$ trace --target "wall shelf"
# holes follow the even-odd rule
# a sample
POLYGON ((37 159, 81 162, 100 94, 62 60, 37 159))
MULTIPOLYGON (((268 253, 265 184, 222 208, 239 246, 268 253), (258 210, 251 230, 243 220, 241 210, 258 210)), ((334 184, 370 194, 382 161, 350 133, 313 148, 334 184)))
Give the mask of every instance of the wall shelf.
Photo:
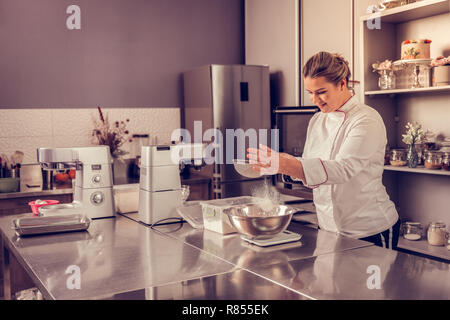
POLYGON ((385 165, 383 170, 393 171, 404 172, 415 173, 426 174, 437 175, 450 176, 450 171, 442 170, 443 169, 438 170, 434 170, 428 169, 422 166, 418 166, 417 168, 410 168, 406 166, 399 167, 397 166, 385 165))
POLYGON ((448 86, 442 86, 430 87, 420 88, 400 89, 386 90, 366 91, 365 94, 367 96, 393 95, 398 94, 422 93, 426 93, 428 92, 432 93, 439 92, 450 92, 450 85, 446 85, 448 86))
POLYGON ((450 12, 450 0, 423 0, 417 2, 406 5, 372 14, 366 15, 361 17, 361 21, 365 21, 372 20, 377 18, 381 18, 382 22, 393 23, 401 23, 413 20, 420 19, 450 12))
POLYGON ((427 240, 422 239, 422 240, 413 241, 407 240, 401 236, 399 237, 398 246, 399 248, 404 249, 411 251, 416 252, 430 256, 436 257, 441 259, 450 260, 450 250, 447 249, 446 246, 433 246, 428 244, 427 240))

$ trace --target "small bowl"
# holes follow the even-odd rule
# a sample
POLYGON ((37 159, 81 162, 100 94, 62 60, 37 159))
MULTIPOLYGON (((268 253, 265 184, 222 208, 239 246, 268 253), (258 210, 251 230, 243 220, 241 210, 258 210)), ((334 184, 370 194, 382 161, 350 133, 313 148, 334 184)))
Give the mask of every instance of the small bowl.
POLYGON ((289 224, 294 213, 298 211, 297 209, 283 205, 276 205, 269 211, 265 211, 259 204, 251 204, 247 205, 230 207, 223 210, 223 213, 227 215, 231 223, 238 233, 252 239, 266 239, 271 238, 285 230, 289 224))
POLYGON ((16 192, 19 190, 20 178, 0 178, 0 193, 5 193, 16 192))
POLYGON ((37 201, 32 201, 28 203, 31 206, 33 214, 35 215, 39 215, 39 208, 45 206, 59 204, 59 201, 57 200, 42 200, 46 202, 44 203, 40 203, 36 204, 35 202, 37 201))
POLYGON ((233 162, 235 170, 241 175, 250 178, 257 178, 262 176, 263 174, 260 172, 253 170, 253 168, 254 164, 252 164, 247 160, 234 159, 233 162))

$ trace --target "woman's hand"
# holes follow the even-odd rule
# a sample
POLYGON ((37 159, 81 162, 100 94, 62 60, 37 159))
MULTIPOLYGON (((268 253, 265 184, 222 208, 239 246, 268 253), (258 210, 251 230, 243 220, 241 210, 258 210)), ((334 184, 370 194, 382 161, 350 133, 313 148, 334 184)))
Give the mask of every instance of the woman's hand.
POLYGON ((272 149, 261 144, 259 149, 253 148, 248 148, 247 151, 248 151, 247 158, 249 158, 250 163, 254 165, 252 170, 258 171, 264 174, 272 175, 273 174, 283 174, 288 175, 296 179, 302 179, 304 182, 304 174, 302 165, 300 161, 294 157, 286 153, 279 153, 272 149))

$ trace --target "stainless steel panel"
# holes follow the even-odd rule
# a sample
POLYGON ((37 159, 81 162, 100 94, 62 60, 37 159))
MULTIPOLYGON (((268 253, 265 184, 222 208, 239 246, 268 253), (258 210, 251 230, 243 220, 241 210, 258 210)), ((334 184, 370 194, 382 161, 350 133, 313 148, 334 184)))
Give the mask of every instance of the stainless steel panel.
POLYGON ((445 263, 427 259, 408 254, 379 247, 372 246, 323 255, 308 259, 289 261, 273 266, 273 268, 290 270, 290 273, 286 272, 275 273, 263 265, 255 267, 254 272, 263 276, 314 299, 343 299, 347 300, 366 299, 383 299, 394 300, 411 299, 415 300, 426 299, 450 299, 450 265, 445 263), (375 278, 379 275, 379 279, 375 278))
MULTIPOLYGON (((248 137, 246 143, 239 149, 240 155, 238 155, 238 146, 235 137, 233 150, 226 150, 227 143, 226 130, 242 129, 242 135, 249 134, 248 129, 255 129, 254 133, 259 134, 259 129, 266 129, 270 131, 271 126, 270 119, 270 93, 269 66, 231 65, 210 65, 191 70, 184 73, 185 108, 185 125, 191 134, 191 140, 194 139, 194 120, 202 121, 201 135, 208 129, 219 129, 222 135, 222 142, 221 163, 217 163, 217 168, 209 167, 204 170, 221 182, 226 182, 245 179, 234 170, 232 160, 237 157, 245 158, 246 150, 250 142, 248 137), (244 83, 249 92, 241 88, 244 83)), ((263 141, 259 141, 259 136, 256 142, 268 143, 270 139, 270 132, 268 132, 268 138, 263 141)), ((195 133, 197 139, 199 134, 195 133)))
POLYGON ((250 146, 256 146, 260 143, 266 144, 270 143, 270 104, 269 81, 269 72, 268 67, 258 66, 249 66, 237 65, 227 66, 213 65, 211 70, 212 82, 214 127, 219 128, 223 135, 223 143, 224 149, 223 160, 226 164, 221 166, 220 171, 221 181, 235 180, 244 178, 236 173, 232 165, 232 161, 236 158, 245 159, 246 149, 250 146), (241 99, 243 95, 241 84, 246 84, 246 95, 248 99, 241 99), (262 133, 260 138, 260 129, 266 129, 262 133), (232 150, 227 148, 233 146, 232 150))
POLYGON ((0 228, 11 250, 27 270, 39 289, 47 299, 83 299, 92 298, 140 289, 229 272, 235 270, 234 266, 207 253, 162 234, 133 221, 121 216, 114 218, 94 220, 87 231, 91 237, 86 239, 81 238, 77 241, 65 241, 66 237, 74 238, 69 234, 59 234, 40 236, 21 241, 20 246, 14 243, 20 239, 14 236, 14 231, 10 229, 11 217, 0 218, 0 228), (71 280, 72 272, 79 268, 80 289, 71 287, 67 285, 71 280), (42 244, 42 238, 48 239, 50 243, 42 244))
POLYGON ((259 268, 265 267, 264 271, 278 273, 281 269, 277 266, 292 260, 298 260, 321 255, 367 246, 373 246, 373 244, 363 241, 341 236, 335 233, 309 228, 297 223, 293 222, 289 225, 288 230, 302 234, 303 236, 300 241, 281 245, 264 248, 249 244, 240 238, 238 234, 223 235, 212 231, 206 230, 193 229, 189 224, 185 223, 181 226, 175 224, 155 227, 154 229, 214 255, 239 267, 257 273, 262 271, 259 268), (274 264, 278 270, 268 271, 274 264))
POLYGON ((289 110, 289 113, 283 113, 283 108, 278 108, 276 116, 276 125, 280 132, 280 150, 299 157, 303 151, 307 133, 309 122, 314 115, 316 111, 309 109, 305 112, 295 112, 303 109, 299 108, 294 110, 289 110), (293 151, 295 147, 297 150, 293 151), (296 153, 300 152, 300 154, 296 153))
POLYGON ((232 272, 180 282, 122 293, 103 298, 107 299, 124 300, 128 299, 139 300, 239 300, 302 300, 307 298, 304 296, 281 286, 278 286, 266 279, 262 278, 244 270, 237 270, 232 272))

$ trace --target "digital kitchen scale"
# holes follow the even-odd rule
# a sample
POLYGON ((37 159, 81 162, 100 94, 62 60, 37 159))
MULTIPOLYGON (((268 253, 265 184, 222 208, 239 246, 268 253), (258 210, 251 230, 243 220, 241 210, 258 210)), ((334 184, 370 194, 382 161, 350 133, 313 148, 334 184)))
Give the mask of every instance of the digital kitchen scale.
POLYGON ((302 235, 297 233, 292 232, 288 230, 286 230, 270 238, 264 239, 252 239, 247 237, 243 235, 241 235, 241 239, 253 244, 264 247, 276 245, 297 241, 301 239, 302 235))

